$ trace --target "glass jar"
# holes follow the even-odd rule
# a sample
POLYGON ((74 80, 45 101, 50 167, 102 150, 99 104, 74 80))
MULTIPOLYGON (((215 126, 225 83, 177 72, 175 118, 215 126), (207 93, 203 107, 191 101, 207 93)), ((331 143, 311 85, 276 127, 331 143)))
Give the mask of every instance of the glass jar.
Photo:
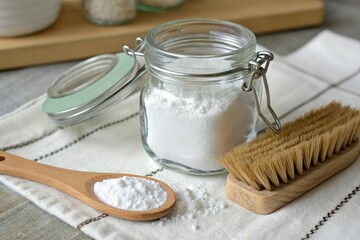
POLYGON ((128 22, 132 20, 136 17, 137 7, 137 0, 105 0, 107 1, 101 0, 82 0, 82 8, 83 14, 88 21, 95 24, 102 25, 115 25, 122 24, 128 22))
MULTIPOLYGON (((256 40, 254 34, 244 27, 233 23, 217 20, 190 20, 172 21, 162 25, 149 32, 145 40, 145 54, 146 68, 149 75, 148 80, 141 93, 140 108, 140 114, 142 141, 146 152, 159 164, 187 173, 203 175, 217 174, 226 171, 220 162, 221 156, 235 146, 251 139, 256 136, 255 130, 258 120, 255 109, 256 101, 241 87, 250 79, 250 72, 246 70, 250 61, 256 58, 256 40)), ((261 97, 261 88, 260 81, 255 81, 252 86, 261 97)))
POLYGON ((235 146, 256 137, 255 131, 259 116, 277 134, 282 127, 271 105, 266 73, 273 56, 270 52, 255 52, 256 42, 254 34, 242 26, 225 21, 204 19, 186 19, 167 23, 159 26, 148 33, 145 42, 140 38, 136 38, 137 46, 134 50, 125 45, 121 53, 96 56, 74 66, 53 82, 49 88, 47 97, 43 105, 43 110, 55 124, 64 127, 75 124, 96 115, 125 98, 138 86, 142 77, 148 76, 140 97, 140 117, 142 142, 147 153, 158 163, 177 170, 193 174, 207 175, 225 172, 220 160, 224 154, 235 146), (265 90, 267 107, 275 121, 275 125, 269 122, 260 109, 262 82, 265 90))

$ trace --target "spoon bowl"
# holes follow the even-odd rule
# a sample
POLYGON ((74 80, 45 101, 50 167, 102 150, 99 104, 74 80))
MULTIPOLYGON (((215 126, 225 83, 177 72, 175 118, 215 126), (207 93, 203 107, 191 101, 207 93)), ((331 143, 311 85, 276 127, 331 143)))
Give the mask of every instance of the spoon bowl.
POLYGON ((165 216, 171 212, 175 205, 176 199, 174 191, 166 184, 156 179, 143 176, 129 174, 115 173, 101 173, 77 171, 59 168, 35 162, 15 155, 0 151, 0 174, 3 174, 23 178, 41 183, 57 189, 76 198, 97 210, 112 216, 129 220, 138 221, 148 221, 158 219, 165 216), (108 205, 101 201, 94 193, 94 187, 95 183, 108 179, 120 178, 125 176, 140 178, 158 182, 163 189, 167 192, 167 199, 165 203, 158 208, 144 211, 135 211, 116 208, 108 205))

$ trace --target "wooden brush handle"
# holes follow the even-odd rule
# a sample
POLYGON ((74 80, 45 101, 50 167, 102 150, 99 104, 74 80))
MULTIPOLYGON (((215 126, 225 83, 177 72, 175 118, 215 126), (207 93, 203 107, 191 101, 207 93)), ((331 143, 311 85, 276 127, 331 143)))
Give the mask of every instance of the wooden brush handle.
POLYGON ((272 213, 324 181, 342 170, 351 164, 357 157, 360 151, 360 143, 358 141, 350 146, 339 152, 339 154, 334 154, 333 157, 323 162, 319 162, 317 166, 313 166, 310 170, 303 172, 303 175, 297 177, 293 180, 286 184, 282 184, 279 188, 275 187, 272 191, 264 190, 258 191, 244 183, 238 180, 232 175, 230 174, 227 179, 226 191, 228 198, 251 211, 260 214, 267 214, 272 213))

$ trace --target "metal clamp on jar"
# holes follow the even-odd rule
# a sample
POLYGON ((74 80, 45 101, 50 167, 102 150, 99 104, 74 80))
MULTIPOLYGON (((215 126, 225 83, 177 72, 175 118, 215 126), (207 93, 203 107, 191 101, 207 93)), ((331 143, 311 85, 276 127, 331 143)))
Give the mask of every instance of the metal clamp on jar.
POLYGON ((136 86, 136 81, 145 71, 149 73, 146 83, 142 90, 140 100, 140 115, 142 142, 147 153, 159 164, 187 173, 205 175, 221 173, 225 171, 219 160, 223 154, 235 146, 256 137, 256 126, 260 116, 273 131, 278 133, 282 127, 270 104, 270 98, 266 75, 269 64, 274 58, 270 52, 255 52, 256 42, 254 34, 249 30, 239 25, 225 21, 204 19, 190 19, 170 22, 159 26, 148 33, 144 42, 138 38, 138 46, 133 50, 125 45, 123 53, 97 56, 79 64, 63 74, 49 89, 48 96, 43 109, 56 124, 63 126, 76 123, 97 114, 111 105, 125 98, 136 86), (274 119, 274 124, 265 118, 259 109, 263 82, 265 89, 268 108, 274 119))

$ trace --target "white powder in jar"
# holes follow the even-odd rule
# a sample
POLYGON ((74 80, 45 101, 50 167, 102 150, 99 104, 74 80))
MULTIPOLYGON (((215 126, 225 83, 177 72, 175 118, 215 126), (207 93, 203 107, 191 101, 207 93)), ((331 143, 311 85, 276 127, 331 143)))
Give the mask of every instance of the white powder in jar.
POLYGON ((136 16, 137 6, 137 2, 134 0, 105 0, 107 1, 101 0, 83 0, 82 3, 83 11, 88 20, 94 23, 108 25, 117 24, 131 20, 136 16))
POLYGON ((216 90, 204 93, 199 90, 195 95, 193 90, 190 92, 178 90, 171 90, 169 91, 153 87, 144 100, 146 110, 147 124, 147 144, 158 158, 168 160, 196 169, 206 171, 214 171, 224 169, 220 162, 221 156, 235 146, 245 141, 254 134, 253 129, 254 125, 253 114, 254 107, 251 96, 245 94, 239 94, 240 84, 232 86, 227 86, 222 89, 216 85, 216 90))
POLYGON ((138 211, 144 211, 159 208, 166 202, 167 198, 167 192, 162 188, 158 182, 142 178, 124 176, 124 177, 113 179, 107 179, 100 182, 96 182, 94 186, 94 192, 97 197, 103 202, 113 207, 125 210, 138 211))

